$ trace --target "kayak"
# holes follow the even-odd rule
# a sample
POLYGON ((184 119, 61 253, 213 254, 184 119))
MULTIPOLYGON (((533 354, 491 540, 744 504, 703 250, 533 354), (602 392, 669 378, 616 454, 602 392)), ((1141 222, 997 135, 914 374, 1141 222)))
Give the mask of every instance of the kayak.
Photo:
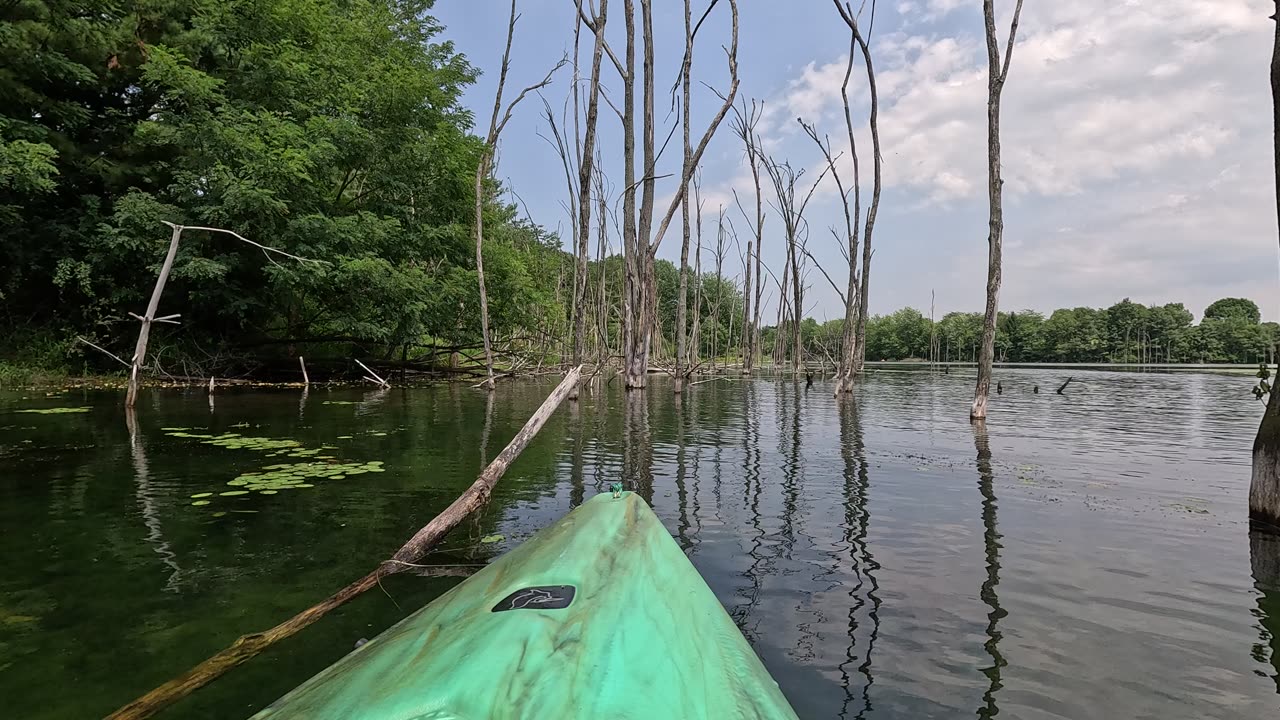
POLYGON ((635 493, 601 493, 407 618, 333 664, 253 717, 257 720, 310 719, 423 720, 649 720, 796 720, 794 711, 723 607, 647 504, 635 493))

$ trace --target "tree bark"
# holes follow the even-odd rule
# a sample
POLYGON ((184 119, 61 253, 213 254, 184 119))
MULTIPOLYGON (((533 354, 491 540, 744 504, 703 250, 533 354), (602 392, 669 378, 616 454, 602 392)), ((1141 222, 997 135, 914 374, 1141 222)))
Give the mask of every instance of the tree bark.
POLYGON ((135 408, 139 386, 141 369, 144 365, 151 327, 155 319, 161 297, 174 263, 181 237, 183 226, 173 224, 172 229, 171 241, 145 314, 141 322, 141 327, 131 364, 125 407, 129 409, 135 408))
POLYGON ((249 660, 277 642, 293 635, 352 598, 377 585, 383 577, 415 568, 418 560, 472 513, 485 505, 498 481, 580 380, 581 366, 569 372, 499 455, 481 473, 473 484, 443 511, 422 528, 391 557, 366 575, 343 588, 324 600, 265 632, 243 635, 229 646, 182 675, 169 681, 111 714, 107 720, 138 720, 149 717, 216 679, 235 667, 249 660))
MULTIPOLYGON (((585 125, 579 168, 578 185, 577 274, 582 280, 575 293, 574 303, 575 313, 574 340, 572 355, 574 364, 582 364, 585 342, 586 289, 588 245, 590 233, 591 211, 590 185, 591 185, 598 118, 600 76, 603 56, 608 0, 601 0, 600 10, 594 21, 595 28, 590 85, 588 91, 585 125)), ((581 0, 577 1, 581 13, 581 0)), ((603 225, 604 219, 602 215, 600 221, 603 225)))
POLYGON ((994 359, 996 325, 998 314, 998 298, 1002 276, 1002 237, 1003 233, 1000 122, 1000 104, 1002 91, 1006 81, 1023 0, 1018 0, 1011 24, 1005 56, 1002 65, 996 33, 993 0, 984 0, 983 7, 988 59, 989 94, 988 99, 989 249, 988 275, 986 289, 986 305, 974 400, 971 409, 970 419, 984 419, 987 415, 987 405, 994 359))
MULTIPOLYGON (((687 324, 688 260, 691 230, 690 204, 687 192, 681 201, 682 225, 682 242, 680 258, 677 307, 675 375, 673 383, 674 393, 681 394, 686 377, 687 353, 687 324)), ((692 172, 690 164, 692 159, 690 106, 691 100, 691 77, 693 42, 690 0, 684 0, 685 54, 681 75, 682 89, 682 103, 681 110, 683 149, 683 176, 690 176, 692 172)))
MULTIPOLYGON (((1273 387, 1253 446, 1251 479, 1249 497, 1249 512, 1251 517, 1280 527, 1280 387, 1273 387)), ((1276 178, 1277 217, 1280 218, 1280 0, 1276 1, 1276 13, 1271 16, 1277 23, 1275 31, 1270 76, 1273 100, 1273 148, 1276 178)), ((1280 376, 1275 381, 1280 385, 1280 376)))

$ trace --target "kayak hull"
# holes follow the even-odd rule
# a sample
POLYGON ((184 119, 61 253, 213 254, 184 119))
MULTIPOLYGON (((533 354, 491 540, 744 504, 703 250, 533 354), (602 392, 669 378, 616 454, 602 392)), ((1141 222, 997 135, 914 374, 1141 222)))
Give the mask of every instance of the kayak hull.
POLYGON ((632 492, 597 496, 254 716, 256 720, 314 719, 417 720, 569 720, 580 719, 795 720, 793 710, 720 603, 645 502, 632 492))

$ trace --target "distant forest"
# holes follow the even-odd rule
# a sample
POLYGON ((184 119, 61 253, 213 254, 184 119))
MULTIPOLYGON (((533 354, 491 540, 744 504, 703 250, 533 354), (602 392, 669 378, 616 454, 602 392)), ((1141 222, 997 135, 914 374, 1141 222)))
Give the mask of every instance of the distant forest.
MULTIPOLYGON (((1107 308, 1080 307, 1056 310, 1047 317, 1036 311, 1001 312, 997 321, 996 360, 1005 362, 1200 363, 1251 363, 1273 360, 1275 342, 1280 336, 1280 323, 1262 322, 1257 304, 1245 298, 1225 298, 1208 305, 1199 324, 1193 324, 1193 315, 1181 302, 1149 307, 1125 299, 1107 308)), ((914 308, 905 308, 888 315, 871 317, 867 325, 867 360, 935 359, 941 361, 975 361, 981 340, 982 314, 951 312, 934 322, 914 308)), ((812 326, 812 346, 817 351, 840 336, 839 321, 812 326)))

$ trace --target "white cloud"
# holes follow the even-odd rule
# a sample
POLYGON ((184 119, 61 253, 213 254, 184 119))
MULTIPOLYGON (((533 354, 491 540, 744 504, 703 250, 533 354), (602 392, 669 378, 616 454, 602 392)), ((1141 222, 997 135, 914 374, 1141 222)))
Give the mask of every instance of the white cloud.
MULTIPOLYGON (((1003 102, 1002 141, 1010 247, 1007 297, 1013 306, 1053 304, 1051 297, 1092 297, 1100 303, 1118 292, 1195 303, 1233 289, 1274 301, 1275 223, 1270 162, 1270 100, 1265 79, 1271 49, 1273 4, 1264 0, 1162 0, 1079 0, 1068 3, 1026 3, 1003 102)), ((899 2, 896 9, 908 15, 894 33, 881 33, 873 42, 880 96, 880 123, 886 189, 899 191, 913 212, 930 212, 942 219, 957 205, 985 205, 987 62, 980 21, 943 35, 927 22, 967 4, 955 0, 899 2)), ((844 58, 809 63, 775 104, 775 117, 815 119, 838 138, 844 58)), ((870 143, 865 126, 865 75, 856 70, 860 156, 869 165, 870 143)), ((795 144, 796 157, 814 157, 815 149, 795 144)), ((774 142, 785 141, 785 129, 776 124, 774 142)), ((985 237, 985 222, 973 228, 977 240, 985 237)), ((1011 13, 1012 0, 1000 8, 1011 13)))

